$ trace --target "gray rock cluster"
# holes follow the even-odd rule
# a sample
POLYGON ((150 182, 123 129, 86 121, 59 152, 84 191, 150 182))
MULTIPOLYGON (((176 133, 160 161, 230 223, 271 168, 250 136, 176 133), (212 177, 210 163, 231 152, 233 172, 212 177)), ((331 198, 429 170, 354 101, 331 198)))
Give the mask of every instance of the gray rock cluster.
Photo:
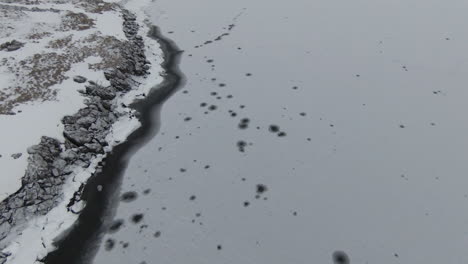
MULTIPOLYGON (((126 62, 118 68, 105 73, 105 77, 110 81, 111 86, 103 87, 89 80, 85 86, 85 90, 81 91, 87 98, 85 102, 86 106, 73 115, 63 117, 64 131, 65 142, 61 144, 58 140, 43 136, 39 144, 28 148, 29 157, 27 170, 22 179, 22 188, 0 203, 0 241, 7 237, 12 228, 25 222, 32 217, 46 214, 62 200, 62 187, 67 178, 76 166, 89 167, 93 159, 99 154, 104 154, 104 147, 108 145, 105 139, 109 132, 109 128, 116 120, 119 114, 114 111, 117 103, 114 99, 119 92, 124 93, 132 88, 133 83, 132 76, 141 76, 147 74, 149 68, 144 51, 143 39, 137 35, 138 25, 135 20, 135 16, 126 10, 122 10, 124 20, 123 29, 128 40, 121 49, 122 55, 126 62)), ((80 199, 83 185, 75 194, 68 206, 70 212, 75 212, 71 207, 80 199)), ((0 253, 0 264, 4 263, 7 255, 0 253)), ((96 171, 100 172, 100 166, 96 171)))
POLYGON ((13 40, 9 42, 6 42, 0 45, 0 51, 3 50, 9 51, 9 52, 17 50, 24 46, 24 43, 20 42, 16 40, 13 40))

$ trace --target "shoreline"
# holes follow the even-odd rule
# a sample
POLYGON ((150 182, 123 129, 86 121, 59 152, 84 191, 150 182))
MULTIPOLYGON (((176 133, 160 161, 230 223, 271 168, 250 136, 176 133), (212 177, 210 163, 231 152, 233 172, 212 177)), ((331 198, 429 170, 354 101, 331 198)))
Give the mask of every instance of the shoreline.
POLYGON ((159 42, 164 55, 162 66, 166 74, 162 83, 148 94, 146 98, 133 103, 130 107, 138 112, 138 116, 141 126, 128 136, 127 140, 114 148, 107 156, 101 172, 91 177, 84 188, 82 198, 87 204, 81 213, 77 221, 56 244, 57 249, 51 252, 41 261, 47 264, 72 263, 90 263, 98 249, 98 245, 103 234, 112 220, 118 202, 121 178, 132 153, 157 134, 160 122, 159 115, 163 103, 184 84, 184 78, 179 69, 180 56, 181 52, 173 42, 162 35, 157 26, 152 25, 147 35, 159 42), (100 193, 98 190, 98 186, 107 186, 100 193))
MULTIPOLYGON (((127 141, 145 142, 138 135, 154 135, 157 129, 148 129, 154 126, 142 120, 152 118, 150 113, 138 114, 142 109, 151 108, 155 97, 167 98, 175 89, 163 89, 168 82, 165 70, 167 63, 163 58, 167 55, 161 48, 161 42, 168 43, 149 36, 148 31, 157 33, 157 29, 145 23, 145 16, 140 6, 119 6, 122 22, 122 30, 128 40, 120 46, 124 64, 104 73, 106 79, 110 82, 110 86, 102 86, 91 81, 82 92, 85 106, 76 113, 62 118, 64 141, 42 136, 41 143, 28 148, 28 168, 22 179, 22 187, 0 202, 0 263, 21 263, 28 259, 36 263, 54 249, 56 240, 73 228, 88 199, 89 188, 83 188, 92 182, 96 175, 100 175, 105 161, 111 160, 116 149, 127 149, 123 145, 133 147, 127 141), (77 121, 86 121, 84 125, 77 121), (157 97, 153 94, 164 94, 157 97)), ((107 191, 108 186, 95 186, 94 190, 107 191)), ((173 78, 176 84, 180 83, 181 78, 173 78)), ((122 169, 125 168, 125 162, 120 164, 122 169)))

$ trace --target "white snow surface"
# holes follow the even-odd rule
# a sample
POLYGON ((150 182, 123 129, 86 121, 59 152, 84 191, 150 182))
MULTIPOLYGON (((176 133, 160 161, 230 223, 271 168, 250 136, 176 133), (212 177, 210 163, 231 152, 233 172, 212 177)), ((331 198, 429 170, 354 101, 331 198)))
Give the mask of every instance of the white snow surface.
MULTIPOLYGON (((17 190, 20 186, 20 180, 24 173, 26 167, 27 157, 26 148, 39 142, 41 136, 45 135, 63 140, 61 118, 65 115, 74 113, 83 106, 83 98, 76 89, 82 89, 83 85, 77 84, 70 78, 56 85, 59 91, 55 101, 35 102, 18 106, 14 111, 21 110, 23 112, 10 116, 0 115, 0 154, 4 157, 0 158, 0 167, 2 172, 0 176, 0 201, 17 190), (19 159, 14 160, 10 155, 14 153, 24 153, 19 159)), ((105 156, 99 155, 87 169, 77 167, 68 180, 63 189, 64 197, 63 201, 46 215, 32 219, 27 223, 27 227, 16 234, 9 234, 9 245, 1 252, 10 253, 6 264, 42 263, 38 261, 55 248, 52 244, 53 240, 72 225, 77 219, 78 215, 68 212, 66 206, 82 183, 86 182, 94 171, 96 166, 105 156)), ((135 13, 140 27, 139 34, 144 38, 147 58, 151 63, 150 75, 134 79, 142 84, 116 100, 127 104, 133 101, 143 93, 148 94, 150 90, 162 82, 163 69, 158 62, 162 62, 163 55, 158 42, 146 36, 149 28, 145 23, 146 19, 144 8, 151 0, 130 0, 132 1, 121 2, 125 8, 135 13)), ((130 117, 133 111, 127 108, 120 107, 116 110, 127 114, 121 117, 113 125, 110 133, 107 138, 110 147, 106 147, 106 151, 110 151, 112 147, 125 140, 130 133, 137 129, 140 125, 139 121, 130 117)), ((108 12, 96 20, 96 30, 124 39, 125 37, 121 29, 122 21, 118 12, 108 12), (117 22, 121 26, 116 26, 117 22)), ((92 80, 107 84, 102 72, 88 69, 88 63, 94 63, 102 58, 92 57, 81 63, 75 64, 66 76, 82 75, 92 80)), ((8 80, 8 76, 2 72, 0 67, 0 85, 8 80)), ((58 8, 56 4, 49 7, 58 8)), ((73 8, 68 4, 65 8, 73 8)))

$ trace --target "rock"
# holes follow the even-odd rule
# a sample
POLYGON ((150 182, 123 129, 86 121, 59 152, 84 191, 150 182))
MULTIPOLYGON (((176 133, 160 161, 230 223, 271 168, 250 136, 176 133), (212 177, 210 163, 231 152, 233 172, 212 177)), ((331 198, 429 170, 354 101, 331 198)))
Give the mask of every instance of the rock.
POLYGON ((74 131, 64 131, 63 134, 65 137, 67 139, 77 146, 81 146, 87 143, 90 143, 93 138, 92 134, 87 131, 80 130, 76 130, 74 131))
POLYGON ((24 43, 14 40, 13 40, 9 42, 6 42, 0 45, 0 50, 5 50, 9 52, 17 50, 24 46, 24 43))
POLYGON ((22 153, 14 153, 16 154, 12 154, 11 156, 13 159, 17 159, 21 157, 22 155, 22 153))
POLYGON ((78 83, 83 83, 87 81, 87 78, 77 75, 79 76, 75 76, 74 75, 73 80, 78 83))

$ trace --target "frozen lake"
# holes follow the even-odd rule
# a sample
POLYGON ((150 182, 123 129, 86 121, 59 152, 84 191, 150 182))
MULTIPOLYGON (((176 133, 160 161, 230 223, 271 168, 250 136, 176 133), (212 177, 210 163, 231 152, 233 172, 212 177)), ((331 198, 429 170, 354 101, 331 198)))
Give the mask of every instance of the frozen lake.
POLYGON ((466 26, 468 1, 401 0, 393 1, 359 0, 355 1, 303 0, 280 1, 158 0, 148 10, 154 24, 183 50, 180 67, 186 78, 186 84, 163 105, 160 115, 161 125, 157 135, 133 155, 123 178, 121 190, 131 202, 121 202, 116 210, 115 222, 124 221, 120 229, 105 235, 94 263, 201 264, 228 263, 332 263, 334 251, 345 251, 352 263, 467 263, 468 229, 468 103, 468 30, 466 26))

